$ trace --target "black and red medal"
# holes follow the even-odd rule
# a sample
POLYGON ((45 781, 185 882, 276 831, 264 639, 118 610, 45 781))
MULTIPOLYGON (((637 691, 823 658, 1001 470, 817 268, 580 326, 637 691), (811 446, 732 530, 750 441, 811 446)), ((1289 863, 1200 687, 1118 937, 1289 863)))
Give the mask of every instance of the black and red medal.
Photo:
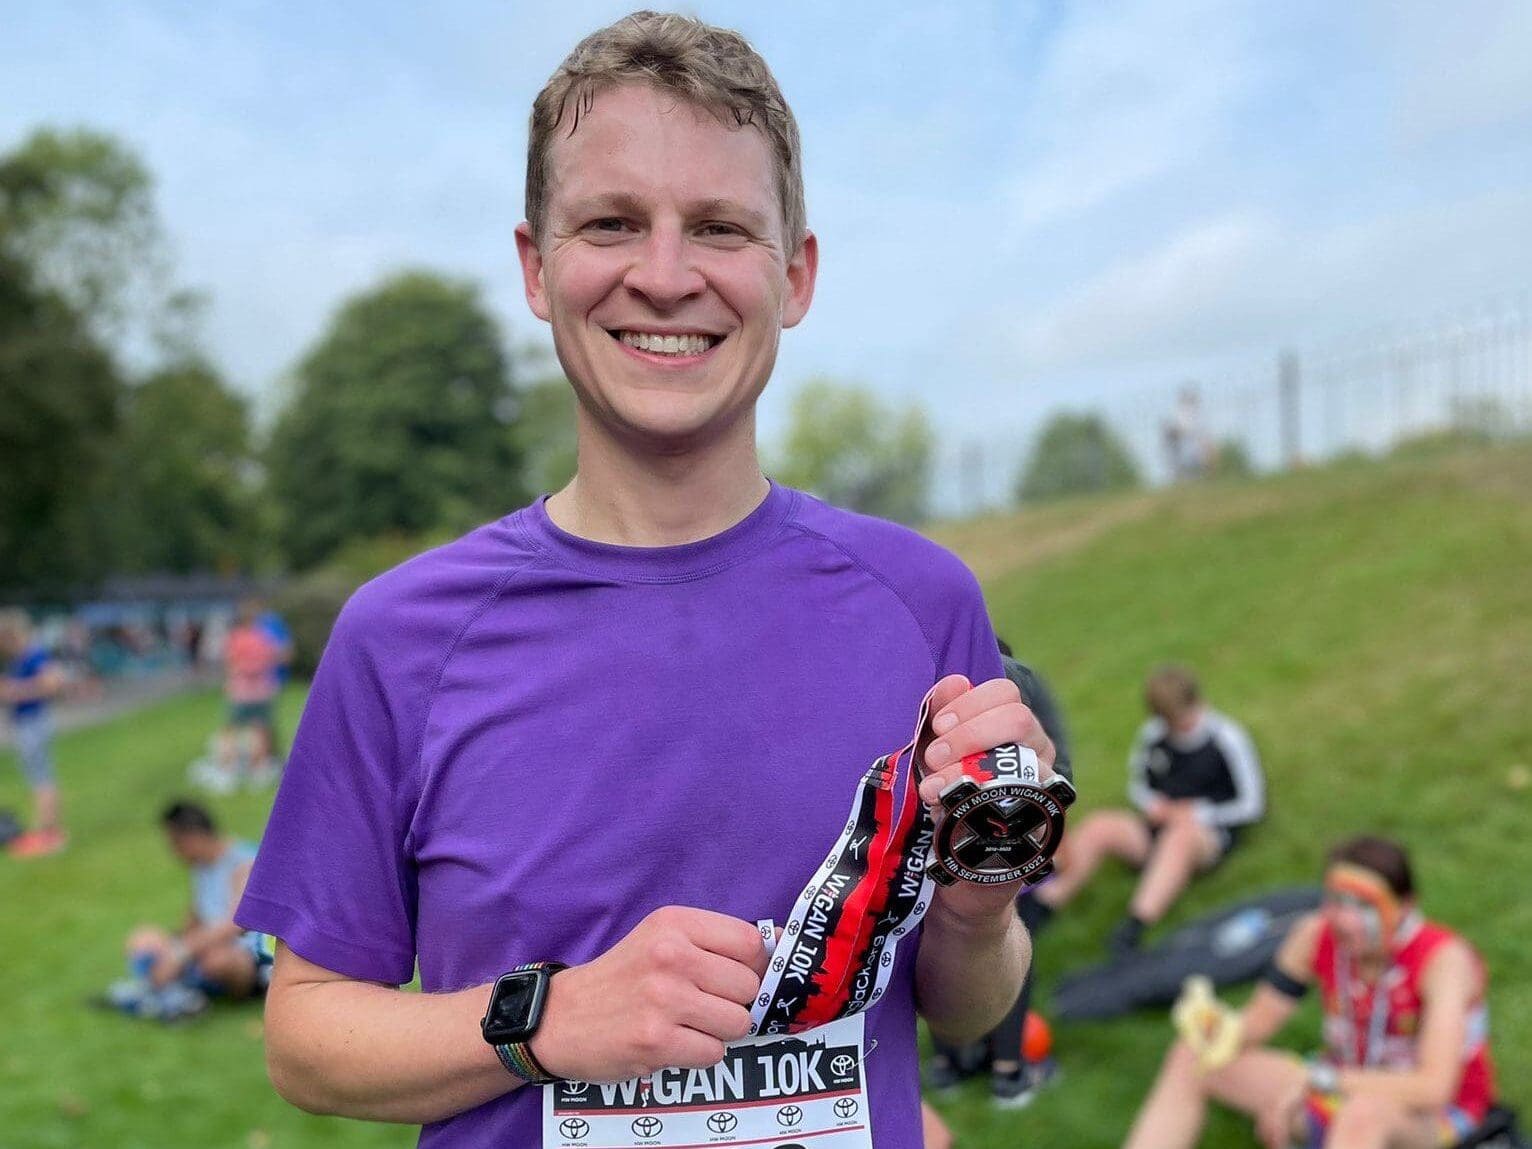
POLYGON ((1066 809, 1075 801, 1075 790, 1066 778, 1057 775, 1041 782, 1039 763, 1033 750, 1009 743, 964 761, 964 776, 948 785, 939 796, 946 813, 936 831, 926 873, 938 884, 950 885, 959 880, 980 884, 1041 880, 1053 871, 1053 860, 1064 831, 1066 809))

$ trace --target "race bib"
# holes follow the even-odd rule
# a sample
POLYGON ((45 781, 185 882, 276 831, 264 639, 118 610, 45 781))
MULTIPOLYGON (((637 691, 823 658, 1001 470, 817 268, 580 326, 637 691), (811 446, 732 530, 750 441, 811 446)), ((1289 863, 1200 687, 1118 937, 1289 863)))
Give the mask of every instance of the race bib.
POLYGON ((642 1146, 681 1149, 736 1145, 767 1146, 773 1149, 871 1149, 864 1072, 864 1016, 855 1014, 797 1035, 747 1038, 728 1047, 724 1059, 707 1069, 664 1069, 647 1076, 613 1084, 558 1082, 543 1088, 543 1145, 548 1149, 631 1149, 642 1146))

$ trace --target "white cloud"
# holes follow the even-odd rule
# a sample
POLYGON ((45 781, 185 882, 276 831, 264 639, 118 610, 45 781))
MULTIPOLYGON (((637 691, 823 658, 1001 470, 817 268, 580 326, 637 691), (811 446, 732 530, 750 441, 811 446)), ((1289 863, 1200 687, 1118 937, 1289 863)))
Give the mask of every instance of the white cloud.
POLYGON ((1532 5, 1522 0, 1460 0, 1448 9, 1427 0, 1414 0, 1395 9, 1389 37, 1401 88, 1396 124, 1401 138, 1416 145, 1427 144, 1445 135, 1532 120, 1532 66, 1528 66, 1532 43, 1532 5))
POLYGON ((1242 212, 1198 223, 1146 253, 1120 261, 1068 293, 1016 330, 1001 353, 1031 378, 1112 367, 1152 374, 1168 364, 1245 352, 1267 356, 1283 345, 1312 343, 1376 325, 1382 320, 1406 320, 1490 294, 1523 288, 1532 255, 1532 190, 1520 188, 1333 226, 1319 226, 1242 212))
POLYGON ((1263 82, 1263 61, 1253 40, 1256 27, 1249 8, 1189 0, 1157 5, 1127 5, 1076 11, 1058 33, 1035 84, 1016 111, 1023 128, 1013 140, 1015 174, 1008 194, 1022 233, 1049 223, 1085 216, 1151 180, 1194 163, 1219 144, 1245 98, 1263 82))

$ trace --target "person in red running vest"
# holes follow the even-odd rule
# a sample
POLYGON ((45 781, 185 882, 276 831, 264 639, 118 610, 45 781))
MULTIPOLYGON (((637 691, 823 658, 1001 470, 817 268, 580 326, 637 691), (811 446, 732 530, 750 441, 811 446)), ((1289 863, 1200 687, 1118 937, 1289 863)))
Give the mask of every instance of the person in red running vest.
POLYGON ((1295 1144, 1331 1149, 1433 1149, 1456 1144, 1482 1121, 1495 1100, 1494 1071, 1487 1043, 1486 967, 1475 949, 1453 931, 1423 918, 1416 905, 1412 870, 1404 848, 1386 839, 1359 836, 1330 851, 1321 910, 1295 924, 1245 1009, 1238 1013, 1208 997, 1177 1005, 1176 1022, 1183 1036, 1173 1045, 1126 1142, 1128 1149, 1174 1149, 1196 1144, 1210 1099, 1252 1116, 1263 1144, 1273 1149, 1295 1144), (1322 994, 1324 1050, 1307 1063, 1290 1053, 1265 1047, 1315 984, 1322 994))

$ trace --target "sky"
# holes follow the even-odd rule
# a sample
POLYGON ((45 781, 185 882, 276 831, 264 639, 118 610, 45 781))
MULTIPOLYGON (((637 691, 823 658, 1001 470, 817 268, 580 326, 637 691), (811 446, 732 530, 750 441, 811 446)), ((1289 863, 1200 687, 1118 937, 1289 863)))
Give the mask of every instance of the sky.
MULTIPOLYGON (((1211 379, 1274 361, 1277 351, 1475 305, 1532 286, 1532 11, 1524 0, 1355 0, 937 3, 707 0, 684 10, 744 32, 772 65, 803 132, 809 220, 822 245, 818 293, 808 320, 788 333, 761 411, 764 438, 780 432, 794 388, 817 374, 862 383, 900 404, 920 400, 944 436, 1021 436, 1050 410, 1111 402, 1186 378, 1211 379)), ((602 0, 275 3, 6 0, 0 15, 0 151, 42 125, 104 128, 131 144, 152 168, 180 279, 211 294, 205 342, 230 379, 268 413, 281 401, 282 381, 344 299, 404 267, 424 267, 477 281, 511 340, 550 342, 522 298, 512 234, 521 216, 527 112, 537 91, 579 37, 631 8, 602 0)))

